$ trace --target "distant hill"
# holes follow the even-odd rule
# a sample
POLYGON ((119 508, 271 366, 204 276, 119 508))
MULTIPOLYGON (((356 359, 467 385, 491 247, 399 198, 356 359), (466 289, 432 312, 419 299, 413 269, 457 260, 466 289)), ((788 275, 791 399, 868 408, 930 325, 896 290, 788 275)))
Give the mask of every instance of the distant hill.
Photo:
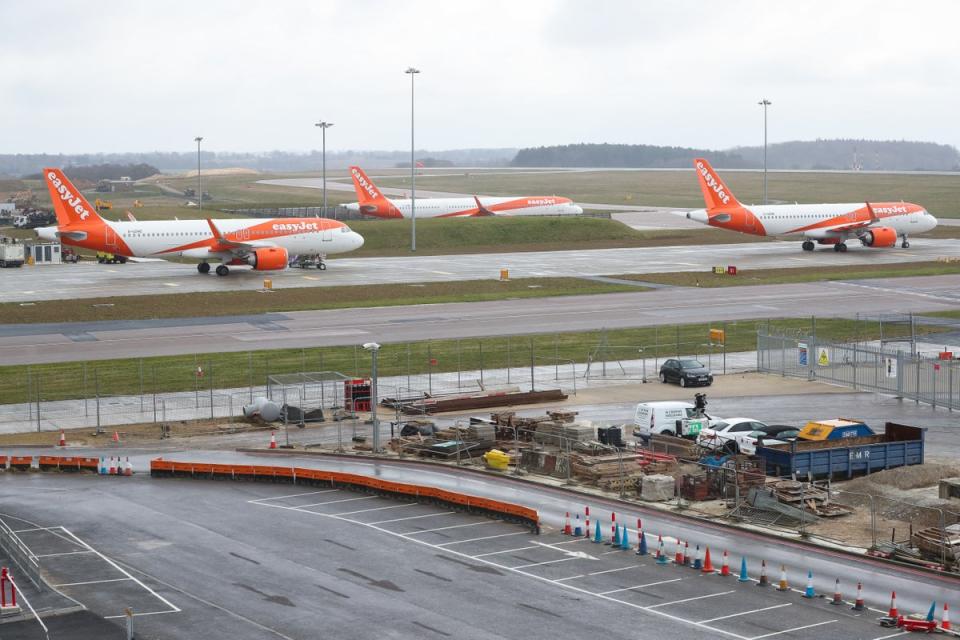
MULTIPOLYGON (((130 165, 147 164, 166 172, 181 172, 197 168, 196 151, 179 153, 167 152, 67 154, 0 154, 0 175, 21 176, 38 173, 45 167, 112 165, 130 165)), ((266 172, 291 172, 318 171, 322 165, 322 153, 318 150, 306 152, 224 152, 202 151, 201 156, 202 169, 213 169, 243 167, 266 172)), ((418 159, 431 158, 435 166, 506 166, 518 151, 514 148, 497 148, 493 149, 457 149, 442 151, 417 151, 418 159)), ((326 161, 328 169, 344 169, 351 165, 358 165, 368 169, 379 169, 393 167, 405 161, 409 163, 410 151, 327 151, 326 161)))
POLYGON ((713 164, 729 168, 744 168, 749 167, 737 153, 711 151, 704 149, 643 145, 605 144, 576 144, 520 149, 510 164, 515 167, 586 167, 635 168, 689 168, 694 157, 707 157, 713 164))
MULTIPOLYGON (((960 171, 960 154, 954 146, 929 142, 840 139, 823 140, 819 139, 812 141, 795 141, 772 144, 768 148, 768 167, 772 169, 800 170, 838 170, 853 169, 891 171, 960 171)), ((752 166, 763 167, 763 146, 734 148, 730 151, 739 155, 752 166)))
MULTIPOLYGON (((889 171, 960 171, 960 155, 954 146, 925 142, 855 140, 851 139, 796 141, 768 145, 768 168, 773 169, 796 170, 834 170, 855 169, 889 171)), ((737 168, 758 169, 763 167, 763 147, 738 147, 723 151, 712 151, 704 149, 642 145, 600 144, 573 144, 520 149, 510 166, 523 167, 580 167, 689 168, 695 157, 705 157, 720 168, 737 168)))

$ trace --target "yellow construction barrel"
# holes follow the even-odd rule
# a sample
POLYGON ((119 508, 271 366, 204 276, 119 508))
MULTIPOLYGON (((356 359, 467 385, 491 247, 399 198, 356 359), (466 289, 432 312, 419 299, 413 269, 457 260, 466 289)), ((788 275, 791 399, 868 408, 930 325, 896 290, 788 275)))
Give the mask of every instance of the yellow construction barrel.
POLYGON ((507 269, 501 269, 500 272, 500 280, 503 281, 508 281, 509 279, 509 270, 507 269))
POLYGON ((492 449, 483 455, 483 458, 489 468, 503 471, 507 470, 510 458, 508 454, 500 450, 492 449))
POLYGON ((263 289, 266 290, 272 290, 272 279, 264 279, 263 282, 263 289))

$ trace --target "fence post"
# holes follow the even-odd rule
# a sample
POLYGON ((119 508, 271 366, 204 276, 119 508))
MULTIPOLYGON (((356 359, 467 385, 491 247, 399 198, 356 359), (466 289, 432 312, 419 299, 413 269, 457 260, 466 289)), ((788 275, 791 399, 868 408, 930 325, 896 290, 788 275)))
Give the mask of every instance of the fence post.
POLYGON ((904 380, 903 377, 903 352, 898 349, 897 354, 897 374, 896 379, 897 395, 901 400, 903 397, 904 380))
POLYGON ((209 375, 209 392, 210 412, 210 416, 211 420, 214 419, 214 397, 213 393, 214 389, 214 381, 212 365, 212 361, 208 360, 207 366, 207 370, 209 375))
POLYGON ((786 343, 786 336, 781 336, 781 374, 784 378, 786 374, 786 361, 785 357, 786 343))
POLYGON ((507 378, 507 384, 509 385, 511 382, 511 361, 510 336, 507 336, 506 351, 507 378))
POLYGON ((555 363, 555 380, 559 380, 559 336, 555 333, 554 339, 555 363))
MULTIPOLYGON (((727 352, 726 348, 727 340, 727 323, 725 320, 722 324, 722 329, 724 337, 723 344, 722 343, 723 353, 722 351, 723 365, 722 369, 724 376, 726 373, 726 356, 727 352)), ((644 382, 646 377, 644 374, 644 382)))
POLYGON ((954 407, 953 390, 954 371, 955 367, 955 361, 949 364, 948 377, 948 408, 951 413, 954 407))
POLYGON ((36 381, 36 410, 37 432, 39 433, 41 430, 41 380, 38 374, 36 381))
POLYGON ((428 389, 430 394, 432 395, 432 361, 433 363, 432 354, 432 346, 429 340, 427 344, 428 358, 428 389))
MULTIPOLYGON (((915 364, 916 374, 915 399, 915 403, 919 404, 920 397, 920 393, 921 361, 918 354, 916 352, 915 347, 912 356, 915 364)), ((911 313, 911 324, 913 320, 911 313)))
POLYGON ((87 382, 87 363, 83 361, 82 366, 82 373, 84 405, 84 417, 87 418, 89 417, 88 403, 87 382))
POLYGON ((530 369, 531 377, 530 390, 531 392, 535 391, 535 364, 534 345, 534 341, 532 335, 529 340, 530 344, 530 369))
POLYGON ((482 339, 478 339, 479 351, 479 362, 480 380, 481 388, 484 384, 484 372, 483 349, 483 343, 482 339))
POLYGON ((457 368, 458 390, 462 387, 461 380, 461 366, 462 362, 461 345, 461 340, 457 339, 456 343, 457 347, 457 368))

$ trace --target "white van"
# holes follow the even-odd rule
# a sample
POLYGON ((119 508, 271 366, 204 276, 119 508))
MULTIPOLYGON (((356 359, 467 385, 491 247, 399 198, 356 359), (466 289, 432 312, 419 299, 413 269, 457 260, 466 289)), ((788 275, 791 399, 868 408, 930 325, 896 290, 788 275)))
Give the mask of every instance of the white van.
POLYGON ((636 406, 633 435, 647 442, 652 434, 678 435, 679 422, 687 418, 695 418, 695 407, 692 403, 677 401, 656 401, 652 402, 640 403, 636 406))

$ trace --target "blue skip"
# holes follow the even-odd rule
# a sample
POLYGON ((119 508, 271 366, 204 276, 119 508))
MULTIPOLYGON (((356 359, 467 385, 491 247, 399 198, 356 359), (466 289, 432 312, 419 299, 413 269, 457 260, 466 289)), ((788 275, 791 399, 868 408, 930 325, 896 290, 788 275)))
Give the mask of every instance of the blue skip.
POLYGON ((638 546, 637 555, 644 556, 648 554, 647 544, 644 532, 642 530, 638 532, 639 537, 639 541, 638 546))
POLYGON ((741 561, 740 576, 739 574, 738 581, 741 582, 749 582, 750 580, 747 570, 747 565, 746 558, 742 556, 741 561))

